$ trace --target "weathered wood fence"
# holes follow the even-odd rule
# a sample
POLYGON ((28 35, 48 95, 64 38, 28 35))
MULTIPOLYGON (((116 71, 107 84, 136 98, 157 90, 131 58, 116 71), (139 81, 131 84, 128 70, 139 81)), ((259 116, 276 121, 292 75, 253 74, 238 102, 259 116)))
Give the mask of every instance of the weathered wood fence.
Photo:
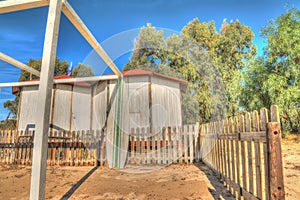
POLYGON ((157 132, 151 133, 149 129, 140 128, 140 129, 132 130, 129 137, 128 162, 130 164, 138 164, 142 165, 147 164, 153 164, 155 165, 177 163, 191 163, 195 161, 193 160, 199 161, 200 149, 198 125, 188 125, 181 127, 171 127, 159 129, 157 132))
MULTIPOLYGON (((147 129, 143 128, 132 130, 129 136, 128 155, 127 164, 153 164, 190 163, 194 161, 194 159, 199 160, 200 152, 199 154, 200 147, 198 129, 198 125, 188 125, 190 126, 161 128, 158 132, 152 133, 147 129)), ((106 138, 104 134, 99 131, 80 131, 76 132, 57 131, 48 133, 47 165, 80 166, 91 166, 99 164, 103 166, 106 162, 106 138)), ((12 164, 31 165, 32 161, 34 131, 24 131, 4 130, 0 132, 0 163, 12 164)))
MULTIPOLYGON (((63 132, 49 132, 48 139, 48 147, 47 154, 48 152, 47 165, 81 166, 93 166, 98 164, 103 165, 106 160, 105 145, 105 138, 100 131, 90 131, 68 132, 61 131, 63 132)), ((0 163, 12 164, 31 165, 32 161, 34 131, 23 131, 5 130, 0 132, 0 163)))
MULTIPOLYGON (((154 132, 144 128, 132 130, 129 134, 128 156, 127 163, 141 165, 156 165, 176 163, 190 163, 201 160, 218 174, 231 192, 239 199, 285 199, 281 149, 281 132, 278 111, 276 106, 272 106, 270 110, 269 115, 267 109, 261 109, 259 113, 256 111, 224 120, 200 125, 192 125, 180 127, 172 127, 162 128, 154 132)), ((47 165, 54 165, 77 166, 102 165, 106 163, 106 138, 104 133, 100 131, 80 131, 78 132, 50 132, 48 136, 48 154, 47 165)), ((31 165, 32 157, 34 131, 0 131, 0 163, 15 164, 31 165)))
POLYGON ((285 193, 284 194, 283 174, 281 150, 281 134, 278 111, 276 106, 272 106, 270 112, 270 119, 268 116, 268 111, 264 108, 260 110, 260 114, 256 111, 221 121, 200 125, 201 158, 205 164, 209 166, 217 173, 227 186, 231 193, 240 199, 284 199, 285 193))

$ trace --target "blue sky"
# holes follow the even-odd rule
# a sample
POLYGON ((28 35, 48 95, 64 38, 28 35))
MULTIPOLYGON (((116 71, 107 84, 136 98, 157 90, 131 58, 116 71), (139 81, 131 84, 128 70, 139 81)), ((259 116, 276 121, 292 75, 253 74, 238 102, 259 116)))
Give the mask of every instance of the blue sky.
MULTIPOLYGON (((124 31, 140 28, 149 22, 154 26, 174 30, 179 32, 186 24, 194 18, 198 17, 200 21, 208 22, 214 20, 217 28, 219 30, 224 18, 228 21, 238 19, 244 24, 250 26, 255 35, 254 43, 258 46, 260 55, 265 44, 263 39, 260 35, 260 29, 271 19, 273 19, 285 12, 286 3, 290 7, 294 6, 299 9, 300 7, 300 1, 294 0, 219 0, 129 0, 112 0, 108 1, 102 0, 69 0, 70 3, 100 43, 104 42, 103 47, 107 50, 109 54, 123 45, 122 43, 111 45, 108 39, 124 31)), ((4 14, 0 14, 0 51, 25 63, 31 58, 37 59, 41 57, 42 52, 48 7, 33 9, 4 14)), ((64 15, 62 15, 59 35, 59 39, 57 53, 61 60, 67 60, 75 65, 79 62, 83 62, 92 50, 91 48, 69 22, 64 15)), ((17 81, 20 73, 19 69, 0 61, 0 82, 12 82, 17 81)), ((8 112, 3 107, 3 102, 9 99, 14 99, 10 88, 0 89, 0 119, 5 118, 8 112)), ((130 54, 129 52, 115 61, 117 65, 121 70, 124 65, 128 61, 130 54)), ((134 43, 132 38, 125 42, 131 49, 134 43)))

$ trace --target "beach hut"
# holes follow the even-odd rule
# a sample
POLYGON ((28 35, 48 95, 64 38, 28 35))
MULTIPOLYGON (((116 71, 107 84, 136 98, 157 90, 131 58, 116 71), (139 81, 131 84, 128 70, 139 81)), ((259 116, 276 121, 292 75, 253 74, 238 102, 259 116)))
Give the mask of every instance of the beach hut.
MULTIPOLYGON (((170 126, 182 126, 181 105, 181 94, 186 91, 187 82, 183 80, 153 72, 139 69, 137 69, 123 72, 122 86, 116 88, 121 82, 117 80, 91 81, 87 78, 85 82, 67 83, 55 84, 52 92, 51 111, 50 123, 53 130, 77 131, 86 130, 99 130, 106 126, 111 122, 116 123, 117 117, 117 108, 121 105, 116 105, 119 98, 119 104, 122 104, 121 113, 119 113, 122 123, 126 123, 126 128, 123 124, 122 128, 127 131, 137 128, 144 128, 154 131, 159 128, 170 126), (119 94, 118 88, 122 87, 122 97, 119 94)), ((18 116, 18 130, 23 130, 34 129, 36 121, 36 114, 37 108, 35 103, 38 99, 38 85, 29 85, 31 86, 13 87, 13 94, 20 96, 18 116)), ((57 80, 69 79, 72 77, 65 75, 53 77, 57 80)), ((38 82, 38 80, 32 80, 31 82, 38 82)))

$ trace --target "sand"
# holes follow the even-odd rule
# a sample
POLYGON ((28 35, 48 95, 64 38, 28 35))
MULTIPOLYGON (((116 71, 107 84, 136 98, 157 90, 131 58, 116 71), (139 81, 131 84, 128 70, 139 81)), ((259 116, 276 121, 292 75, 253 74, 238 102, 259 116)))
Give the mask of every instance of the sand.
MULTIPOLYGON (((198 164, 182 165, 178 164, 160 168, 156 167, 147 167, 129 166, 129 168, 121 171, 104 167, 100 168, 86 167, 70 167, 52 166, 47 168, 46 199, 60 199, 64 197, 75 200, 84 199, 172 199, 234 199, 211 170, 204 165, 198 164)), ((284 167, 286 199, 295 200, 300 198, 300 135, 289 135, 282 144, 284 167)), ((0 165, 0 199, 29 199, 30 179, 31 167, 27 166, 16 166, 0 165)))
POLYGON ((283 159, 284 175, 286 198, 288 200, 299 200, 300 198, 300 135, 291 134, 286 137, 286 138, 282 140, 282 153, 283 159))

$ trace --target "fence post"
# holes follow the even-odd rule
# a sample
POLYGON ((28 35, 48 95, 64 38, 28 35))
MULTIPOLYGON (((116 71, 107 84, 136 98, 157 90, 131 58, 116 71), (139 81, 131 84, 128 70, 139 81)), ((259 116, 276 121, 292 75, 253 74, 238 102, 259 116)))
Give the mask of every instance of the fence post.
POLYGON ((281 135, 280 124, 277 122, 270 122, 268 123, 267 124, 267 138, 268 154, 268 158, 269 178, 268 176, 269 182, 269 199, 273 200, 284 200, 285 198, 284 184, 283 171, 282 162, 281 141, 281 135))

